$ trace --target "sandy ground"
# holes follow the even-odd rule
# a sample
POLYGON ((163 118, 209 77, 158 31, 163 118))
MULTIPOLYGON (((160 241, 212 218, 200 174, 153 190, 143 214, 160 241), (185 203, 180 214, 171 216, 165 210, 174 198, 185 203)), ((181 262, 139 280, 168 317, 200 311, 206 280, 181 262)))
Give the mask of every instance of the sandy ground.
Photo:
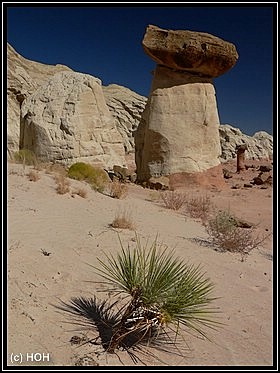
MULTIPOLYGON (((97 297, 102 300, 111 296, 105 290, 100 293, 95 282, 101 279, 88 264, 98 265, 97 258, 104 259, 104 253, 117 253, 120 248, 118 233, 124 245, 135 245, 135 231, 125 229, 115 229, 109 226, 121 210, 129 211, 140 239, 152 241, 158 233, 159 241, 175 249, 177 255, 193 264, 201 264, 205 272, 215 285, 214 295, 220 298, 214 302, 220 310, 219 320, 225 324, 220 330, 207 332, 212 342, 194 336, 183 330, 182 334, 187 344, 181 347, 181 356, 171 349, 169 353, 146 348, 148 353, 152 351, 157 358, 141 354, 137 365, 160 366, 166 364, 172 366, 272 366, 272 236, 258 249, 254 249, 243 262, 238 254, 217 252, 212 247, 198 244, 209 237, 199 219, 192 219, 182 212, 167 209, 158 198, 157 192, 132 184, 128 185, 128 195, 123 199, 115 199, 92 190, 86 183, 70 180, 70 193, 62 195, 57 193, 54 175, 39 171, 40 179, 35 182, 28 180, 27 173, 33 168, 10 163, 8 169, 8 365, 62 366, 87 365, 114 366, 131 366, 135 364, 125 350, 114 354, 104 353, 102 346, 90 343, 74 344, 72 337, 80 337, 85 341, 98 335, 92 327, 83 330, 71 321, 71 317, 57 309, 61 301, 68 302, 73 297, 97 297), (72 194, 78 187, 87 191, 86 199, 72 194)), ((272 233, 272 186, 262 190, 258 185, 251 188, 230 189, 233 184, 252 177, 249 170, 242 175, 234 175, 223 189, 211 188, 207 190, 196 188, 187 191, 192 195, 207 194, 218 208, 228 208, 238 216, 258 225, 256 231, 262 234, 272 233)))

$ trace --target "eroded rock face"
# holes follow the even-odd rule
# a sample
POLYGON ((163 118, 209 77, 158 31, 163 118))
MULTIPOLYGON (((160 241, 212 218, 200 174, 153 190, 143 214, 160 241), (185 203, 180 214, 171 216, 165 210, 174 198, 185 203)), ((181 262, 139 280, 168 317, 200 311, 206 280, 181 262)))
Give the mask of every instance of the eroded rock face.
POLYGON ((21 118, 20 147, 32 150, 41 161, 57 161, 65 165, 69 165, 76 162, 81 161, 101 166, 108 169, 112 168, 116 164, 121 166, 125 165, 123 140, 116 128, 115 122, 106 104, 102 90, 100 80, 89 75, 75 72, 68 72, 64 71, 56 74, 32 94, 25 99, 21 108, 21 118))
POLYGON ((25 98, 31 94, 42 84, 48 81, 49 78, 59 71, 73 71, 65 65, 58 65, 52 66, 29 60, 23 57, 18 53, 7 43, 7 61, 8 71, 7 90, 8 98, 7 123, 8 137, 7 141, 8 153, 11 158, 14 152, 19 150, 20 122, 20 111, 21 105, 25 98))
POLYGON ((241 130, 230 125, 226 124, 224 125, 220 125, 219 130, 222 151, 220 159, 222 162, 230 160, 236 158, 237 155, 236 150, 236 146, 247 144, 247 149, 245 153, 245 159, 272 159, 273 155, 273 137, 265 131, 256 132, 253 136, 249 136, 241 132, 241 130))
POLYGON ((158 64, 166 66, 176 70, 183 71, 210 77, 217 77, 224 73, 234 66, 238 58, 238 54, 234 45, 217 37, 207 33, 184 30, 166 30, 150 24, 147 28, 142 44, 145 52, 158 64))
POLYGON ((138 127, 141 117, 143 111, 147 102, 147 98, 136 93, 129 89, 125 87, 114 84, 102 87, 106 102, 109 109, 116 121, 117 128, 120 133, 122 137, 126 153, 134 152, 134 140, 133 133, 138 127))

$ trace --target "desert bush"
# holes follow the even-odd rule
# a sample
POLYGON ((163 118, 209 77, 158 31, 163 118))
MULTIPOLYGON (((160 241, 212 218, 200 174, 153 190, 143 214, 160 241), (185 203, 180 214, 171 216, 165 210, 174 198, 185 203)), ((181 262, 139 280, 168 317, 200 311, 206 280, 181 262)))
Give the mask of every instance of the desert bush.
POLYGON ((210 211, 212 204, 209 196, 205 195, 205 196, 192 197, 187 199, 186 204, 185 212, 192 218, 196 218, 201 219, 204 221, 207 217, 210 211))
POLYGON ((134 223, 133 223, 131 211, 129 211, 126 209, 117 212, 115 217, 111 225, 114 228, 128 229, 133 230, 135 227, 134 223))
POLYGON ((239 220, 234 216, 227 211, 219 211, 215 217, 207 222, 206 226, 206 230, 211 239, 211 243, 216 246, 219 251, 226 252, 240 253, 243 260, 245 255, 249 254, 250 251, 258 247, 268 236, 259 237, 259 235, 255 236, 253 228, 241 228, 239 225, 239 220))
POLYGON ((108 189, 108 193, 110 197, 119 199, 124 198, 127 194, 127 186, 123 183, 118 180, 113 180, 110 184, 109 182, 107 189, 108 189))
POLYGON ((38 161, 35 154, 31 151, 27 149, 22 149, 14 153, 13 158, 16 163, 21 163, 25 165, 35 165, 39 162, 38 161))
POLYGON ((164 203, 167 208, 175 210, 179 210, 185 203, 187 200, 186 194, 181 192, 175 191, 166 191, 161 193, 161 197, 164 203))
POLYGON ((57 174, 56 176, 55 174, 55 180, 57 185, 56 189, 58 194, 65 194, 69 192, 70 190, 70 184, 66 177, 62 175, 57 174))
POLYGON ((31 181, 35 182, 39 180, 40 178, 40 177, 39 173, 33 170, 31 170, 27 175, 28 179, 31 181))
POLYGON ((69 168, 68 172, 68 176, 76 180, 83 180, 89 183, 93 189, 99 191, 99 192, 103 192, 108 182, 108 176, 106 172, 102 169, 97 167, 93 167, 92 165, 81 162, 79 162, 74 164, 69 168))
POLYGON ((51 174, 55 173, 66 177, 67 173, 67 171, 65 167, 61 164, 57 163, 44 163, 40 165, 45 169, 45 173, 50 174, 51 174))

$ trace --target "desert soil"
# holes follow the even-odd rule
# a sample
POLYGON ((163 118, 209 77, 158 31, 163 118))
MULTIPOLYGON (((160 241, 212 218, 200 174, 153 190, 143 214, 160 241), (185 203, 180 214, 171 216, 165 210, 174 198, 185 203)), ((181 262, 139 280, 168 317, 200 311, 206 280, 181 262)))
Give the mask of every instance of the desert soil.
MULTIPOLYGON (((90 265, 98 266, 98 258, 105 259, 105 253, 117 253, 120 249, 119 236, 124 246, 135 245, 135 230, 143 243, 150 242, 158 235, 158 240, 172 249, 185 261, 196 265, 201 264, 206 274, 215 285, 214 295, 218 297, 214 304, 220 309, 219 320, 225 325, 217 331, 207 330, 211 341, 193 335, 184 330, 181 335, 185 342, 180 345, 181 354, 172 348, 169 352, 160 351, 147 347, 146 352, 140 353, 136 366, 161 366, 165 364, 172 366, 272 366, 272 266, 273 262, 272 243, 272 185, 244 188, 243 184, 250 181, 257 173, 256 169, 249 169, 240 174, 234 173, 235 163, 230 161, 226 167, 233 172, 233 177, 227 180, 224 188, 210 187, 199 187, 185 188, 185 192, 192 197, 207 195, 216 208, 229 210, 237 216, 255 225, 256 234, 270 234, 266 241, 242 260, 239 253, 219 252, 209 245, 203 245, 209 238, 201 221, 190 217, 182 210, 176 211, 165 208, 158 193, 134 184, 128 184, 128 195, 122 199, 115 199, 92 190, 88 184, 70 179, 70 192, 62 195, 57 193, 54 173, 47 173, 43 170, 39 171, 39 181, 30 181, 27 176, 32 167, 12 163, 8 165, 8 365, 62 366, 87 365, 112 366, 134 366, 134 362, 126 351, 120 351, 116 354, 106 354, 100 344, 82 343, 95 338, 98 334, 93 327, 82 328, 74 323, 71 317, 57 308, 61 301, 68 302, 74 297, 92 298, 95 294, 99 300, 114 299, 106 290, 106 285, 100 293, 99 277, 90 265), (111 228, 110 224, 121 211, 129 212, 136 230, 111 228), (80 187, 88 194, 83 198, 75 193, 80 187), (17 356, 22 357, 20 362, 14 361, 17 356), (231 188, 238 183, 239 189, 231 188)), ((254 161, 256 166, 268 163, 254 161)))

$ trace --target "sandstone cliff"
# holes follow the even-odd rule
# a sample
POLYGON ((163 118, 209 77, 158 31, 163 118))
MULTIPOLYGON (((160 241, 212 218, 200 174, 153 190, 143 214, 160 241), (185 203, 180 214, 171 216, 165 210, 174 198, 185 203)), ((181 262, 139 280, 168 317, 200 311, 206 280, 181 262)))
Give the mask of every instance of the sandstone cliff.
POLYGON ((57 65, 53 66, 29 60, 23 57, 18 53, 15 50, 11 45, 7 44, 7 54, 8 76, 7 86, 8 102, 7 119, 8 133, 7 146, 9 155, 12 156, 12 153, 18 150, 19 146, 20 126, 20 111, 21 105, 25 98, 31 94, 42 84, 48 81, 48 79, 56 73, 62 71, 72 71, 69 67, 62 65, 57 65))
MULTIPOLYGON (((116 131, 116 124, 120 123, 114 119, 107 108, 99 79, 92 77, 90 84, 96 87, 91 90, 93 102, 80 102, 84 94, 76 96, 79 102, 62 103, 63 99, 68 99, 62 82, 58 83, 57 78, 53 79, 57 72, 74 72, 73 81, 69 82, 70 86, 80 80, 80 74, 72 71, 69 67, 62 65, 52 66, 29 60, 23 57, 7 44, 8 64, 8 116, 7 120, 8 132, 7 147, 9 156, 13 158, 13 153, 21 147, 26 147, 36 152, 37 156, 42 159, 55 160, 65 164, 77 160, 92 161, 103 164, 105 168, 111 168, 115 164, 123 166, 125 162, 123 141, 120 135, 121 131, 116 131), (69 114, 67 106, 71 106, 76 113, 71 120, 75 120, 73 132, 73 137, 68 137, 66 119, 69 114), (62 123, 59 134, 55 125, 51 120, 62 123), (96 112, 95 104, 99 100, 99 106, 96 112), (88 124, 91 116, 91 125, 88 124), (79 149, 76 147, 79 140, 79 149), (102 135, 100 129, 103 125, 102 135), (79 111, 80 117, 76 118, 79 111), (87 137, 92 136, 92 141, 87 137), (82 117, 86 118, 84 123, 82 117), (95 79, 95 84, 91 83, 95 79), (93 131, 91 135, 87 133, 93 131), (38 143, 42 140, 42 144, 38 143)), ((80 91, 84 92, 85 84, 78 84, 80 91)), ((106 99, 109 102, 114 99, 114 93, 106 99)))
POLYGON ((125 164, 123 140, 116 127, 115 122, 107 107, 103 94, 100 80, 89 75, 75 72, 66 71, 57 73, 24 100, 21 109, 20 148, 28 149, 34 152, 40 161, 57 161, 67 166, 80 161, 91 163, 106 168, 112 169, 115 164, 123 166, 125 164))
POLYGON ((125 87, 114 84, 110 84, 109 86, 102 86, 105 99, 110 111, 115 118, 118 130, 122 136, 125 149, 126 153, 134 152, 134 140, 133 133, 137 128, 141 118, 142 113, 145 107, 147 100, 147 98, 138 94, 131 90, 125 87))

